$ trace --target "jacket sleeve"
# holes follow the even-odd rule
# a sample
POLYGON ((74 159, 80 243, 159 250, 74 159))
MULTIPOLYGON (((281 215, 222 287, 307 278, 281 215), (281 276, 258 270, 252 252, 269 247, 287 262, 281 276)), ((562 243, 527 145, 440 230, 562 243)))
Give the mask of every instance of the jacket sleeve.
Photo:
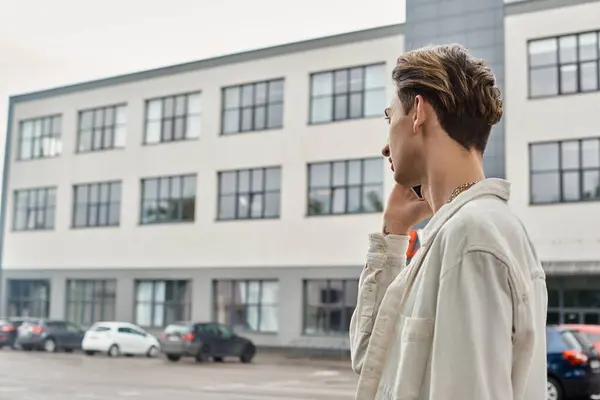
POLYGON ((406 253, 409 243, 409 236, 389 235, 385 237, 380 234, 373 234, 369 236, 370 242, 365 266, 360 276, 357 303, 351 319, 350 328, 350 341, 352 368, 356 373, 360 374, 376 316, 383 297, 388 287, 406 264, 406 253))
POLYGON ((512 330, 513 324, 512 299, 508 267, 491 253, 479 250, 466 252, 459 263, 442 272, 440 282, 435 325, 431 353, 431 376, 430 399, 493 400, 513 400, 511 373, 512 367, 512 330))

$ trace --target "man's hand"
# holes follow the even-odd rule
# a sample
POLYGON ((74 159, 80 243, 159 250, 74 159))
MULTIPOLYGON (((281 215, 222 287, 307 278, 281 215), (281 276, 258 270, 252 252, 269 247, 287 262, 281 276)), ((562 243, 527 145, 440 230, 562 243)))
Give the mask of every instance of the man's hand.
POLYGON ((429 204, 423 199, 419 199, 411 189, 403 186, 396 183, 389 197, 384 214, 384 221, 383 234, 408 235, 413 226, 429 217, 433 214, 429 204))

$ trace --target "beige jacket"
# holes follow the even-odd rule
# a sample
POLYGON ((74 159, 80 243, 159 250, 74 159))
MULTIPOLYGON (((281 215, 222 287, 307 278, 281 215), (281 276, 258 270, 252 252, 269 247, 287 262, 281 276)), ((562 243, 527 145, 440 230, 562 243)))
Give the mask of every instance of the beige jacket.
POLYGON ((353 370, 360 374, 356 400, 546 400, 546 344, 545 329, 547 302, 545 275, 524 227, 507 205, 510 193, 510 183, 499 179, 486 179, 464 192, 437 212, 423 231, 424 239, 420 249, 409 266, 405 267, 408 237, 371 235, 367 262, 360 278, 357 306, 351 320, 350 337, 353 370))

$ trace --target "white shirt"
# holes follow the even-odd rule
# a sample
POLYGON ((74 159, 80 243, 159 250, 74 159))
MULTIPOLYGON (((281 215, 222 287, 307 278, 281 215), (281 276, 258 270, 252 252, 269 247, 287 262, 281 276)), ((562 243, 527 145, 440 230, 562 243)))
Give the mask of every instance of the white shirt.
POLYGON ((545 275, 528 235, 520 221, 509 209, 510 183, 499 179, 487 179, 478 183, 441 208, 432 218, 423 232, 424 241, 409 266, 405 267, 409 236, 371 234, 367 262, 360 278, 358 300, 351 322, 350 337, 353 370, 360 374, 356 400, 546 400, 546 341, 545 330, 547 303, 545 275))

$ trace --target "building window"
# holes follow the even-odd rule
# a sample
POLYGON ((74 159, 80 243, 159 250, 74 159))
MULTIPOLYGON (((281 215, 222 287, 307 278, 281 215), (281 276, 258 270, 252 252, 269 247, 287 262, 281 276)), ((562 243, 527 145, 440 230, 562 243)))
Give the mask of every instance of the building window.
POLYGON ((144 144, 150 144, 195 139, 199 137, 201 128, 201 96, 199 92, 196 93, 184 94, 148 100, 146 103, 146 126, 144 140, 144 144))
POLYGON ((67 280, 67 309, 66 314, 67 320, 85 326, 90 326, 94 323, 100 321, 110 321, 115 320, 116 316, 115 310, 116 302, 116 280, 67 280))
POLYGON ((50 284, 48 280, 8 280, 8 316, 17 317, 23 317, 46 318, 49 316, 50 284))
POLYGON ((372 65, 315 73, 311 75, 311 94, 310 123, 315 124, 343 120, 355 119, 382 115, 386 105, 386 96, 385 89, 387 76, 386 75, 385 64, 372 65))
POLYGON ((283 124, 284 79, 274 80, 228 87, 222 89, 223 102, 222 107, 222 134, 226 135, 245 132, 281 128, 283 124))
POLYGON ((280 213, 281 167, 270 167, 231 171, 219 172, 218 220, 278 218, 280 213))
POLYGON ((191 289, 190 281, 185 280, 136 280, 135 317, 135 321, 138 326, 159 328, 178 321, 184 321, 190 319, 191 289))
POLYGON ((19 131, 17 160, 25 160, 55 157, 60 155, 62 149, 61 134, 61 115, 48 116, 21 121, 19 131))
POLYGON ((73 227, 78 228, 85 227, 118 226, 120 221, 121 182, 105 182, 99 183, 74 185, 73 227))
POLYGON ((141 223, 146 224, 175 222, 193 222, 195 218, 196 184, 196 175, 183 175, 176 176, 142 179, 142 186, 141 213, 141 223))
MULTIPOLYGON (((553 277, 548 278, 548 309, 547 318, 548 324, 587 324, 596 325, 600 324, 600 290, 597 289, 599 283, 597 278, 588 276, 582 277, 575 277, 571 276, 567 278, 553 277)), ((593 343, 600 340, 600 334, 594 334, 588 337, 593 343)))
POLYGON ((278 332, 278 319, 279 285, 278 281, 266 280, 214 280, 213 285, 213 298, 214 315, 218 323, 225 324, 238 331, 272 332, 278 332))
POLYGON ((383 211, 383 158, 374 158, 329 162, 308 164, 308 215, 322 215, 379 212, 383 211))
POLYGON ((47 230, 54 229, 55 221, 56 193, 56 188, 52 187, 40 188, 17 190, 14 193, 14 207, 13 230, 16 231, 47 230))
POLYGON ((529 94, 531 98, 539 97, 552 96, 600 90, 599 81, 599 32, 587 32, 550 38, 531 40, 528 45, 529 57, 529 94))
POLYGON ((80 111, 79 116, 77 152, 86 152, 120 148, 125 147, 126 137, 126 125, 127 121, 125 105, 112 105, 98 108, 80 111))
POLYGON ((530 200, 532 204, 593 201, 600 201, 600 139, 596 138, 571 140, 530 144, 530 200))
POLYGON ((304 334, 348 334, 351 316, 356 306, 358 293, 358 279, 331 279, 329 280, 304 280, 304 334))

